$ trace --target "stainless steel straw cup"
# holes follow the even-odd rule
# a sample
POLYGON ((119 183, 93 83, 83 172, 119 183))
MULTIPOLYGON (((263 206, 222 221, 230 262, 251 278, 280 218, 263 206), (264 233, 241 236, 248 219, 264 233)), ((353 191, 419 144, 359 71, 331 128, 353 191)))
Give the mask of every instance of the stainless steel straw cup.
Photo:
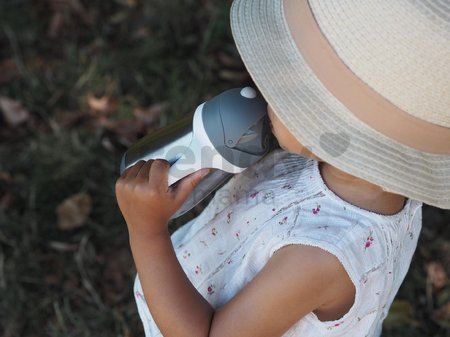
POLYGON ((265 155, 269 149, 269 137, 271 133, 268 125, 267 110, 267 104, 261 96, 251 87, 245 87, 228 90, 197 107, 195 113, 146 136, 130 147, 123 156, 120 169, 121 173, 130 166, 141 160, 146 160, 162 158, 168 161, 171 166, 169 170, 169 185, 173 184, 184 177, 202 168, 210 168, 214 170, 202 180, 179 210, 171 218, 175 218, 187 212, 228 180, 232 175, 243 171, 265 155))

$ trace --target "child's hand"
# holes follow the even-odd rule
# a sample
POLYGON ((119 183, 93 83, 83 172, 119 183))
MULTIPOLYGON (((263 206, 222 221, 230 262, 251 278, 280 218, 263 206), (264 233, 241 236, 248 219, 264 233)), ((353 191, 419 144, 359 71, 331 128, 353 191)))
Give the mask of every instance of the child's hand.
POLYGON ((209 171, 206 169, 198 171, 184 178, 174 186, 168 187, 168 173, 169 165, 167 161, 163 160, 150 160, 146 162, 142 160, 126 170, 116 183, 116 195, 120 209, 128 226, 130 234, 147 235, 153 235, 167 232, 167 224, 170 218, 182 205, 194 188, 209 171))

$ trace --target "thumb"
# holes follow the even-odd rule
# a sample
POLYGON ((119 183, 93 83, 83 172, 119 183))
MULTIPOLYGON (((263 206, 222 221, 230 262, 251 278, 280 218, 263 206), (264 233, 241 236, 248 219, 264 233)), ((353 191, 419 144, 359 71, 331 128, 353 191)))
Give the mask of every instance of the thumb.
POLYGON ((191 194, 194 189, 206 175, 210 173, 211 169, 202 169, 197 171, 182 179, 177 185, 174 190, 175 196, 176 201, 181 205, 187 198, 191 194))

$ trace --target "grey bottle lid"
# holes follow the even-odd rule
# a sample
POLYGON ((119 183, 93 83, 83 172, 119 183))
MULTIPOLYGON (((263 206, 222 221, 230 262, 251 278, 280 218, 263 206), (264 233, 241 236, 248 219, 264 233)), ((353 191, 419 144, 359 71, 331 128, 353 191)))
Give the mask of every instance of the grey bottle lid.
POLYGON ((251 87, 229 89, 205 103, 203 117, 203 121, 206 132, 211 141, 219 153, 230 162, 239 167, 247 167, 251 165, 259 159, 268 151, 270 130, 268 126, 267 115, 267 104, 263 98, 251 87))

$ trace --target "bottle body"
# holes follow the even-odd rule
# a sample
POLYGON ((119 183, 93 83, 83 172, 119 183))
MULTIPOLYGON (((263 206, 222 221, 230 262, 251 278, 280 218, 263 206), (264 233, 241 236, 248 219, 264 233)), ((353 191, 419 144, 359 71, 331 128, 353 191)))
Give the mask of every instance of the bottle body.
POLYGON ((167 160, 170 165, 168 181, 169 186, 188 175, 203 168, 208 168, 212 169, 210 174, 203 178, 183 205, 171 218, 176 218, 191 209, 235 174, 241 172, 261 158, 268 152, 270 130, 268 126, 267 109, 267 104, 251 87, 228 90, 208 101, 199 105, 193 115, 189 115, 182 119, 144 137, 130 148, 123 156, 120 169, 121 173, 126 169, 140 160, 161 159, 167 160))

